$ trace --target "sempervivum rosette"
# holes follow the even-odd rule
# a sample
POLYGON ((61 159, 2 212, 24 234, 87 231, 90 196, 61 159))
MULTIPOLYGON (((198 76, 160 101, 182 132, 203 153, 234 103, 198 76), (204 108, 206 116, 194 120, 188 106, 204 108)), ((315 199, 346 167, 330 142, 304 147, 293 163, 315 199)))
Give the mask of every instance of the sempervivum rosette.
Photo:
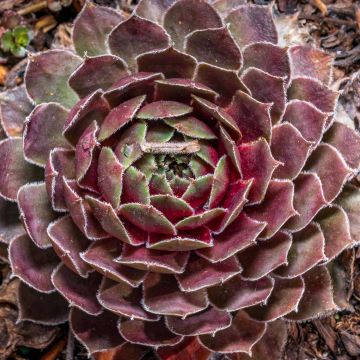
POLYGON ((166 357, 174 346, 177 352, 191 339, 206 351, 225 354, 232 359, 279 359, 286 336, 286 322, 307 320, 347 307, 342 270, 336 260, 340 252, 359 243, 359 189, 344 184, 358 171, 360 163, 360 137, 354 130, 335 120, 334 114, 338 93, 331 89, 331 56, 308 46, 296 45, 285 48, 278 46, 278 34, 269 8, 222 0, 213 3, 197 0, 143 0, 128 19, 114 10, 87 3, 75 23, 73 35, 76 54, 66 50, 50 50, 30 57, 25 77, 25 85, 2 95, 2 124, 7 137, 0 144, 0 192, 2 197, 18 205, 24 229, 16 221, 16 205, 2 201, 2 210, 6 220, 1 223, 2 242, 10 243, 9 257, 13 273, 22 280, 18 295, 21 319, 47 324, 59 324, 69 319, 73 334, 93 353, 130 343, 156 348, 159 355, 166 357))

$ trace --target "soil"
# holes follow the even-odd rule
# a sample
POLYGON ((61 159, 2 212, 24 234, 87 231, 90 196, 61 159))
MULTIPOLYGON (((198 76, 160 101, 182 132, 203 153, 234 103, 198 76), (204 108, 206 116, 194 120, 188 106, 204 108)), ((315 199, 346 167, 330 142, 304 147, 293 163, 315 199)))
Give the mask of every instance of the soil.
MULTIPOLYGON (((296 25, 310 33, 310 38, 316 45, 333 54, 335 59, 334 86, 342 91, 340 103, 352 120, 355 127, 359 129, 360 123, 360 4, 358 0, 313 0, 309 1, 287 0, 277 0, 276 5, 280 14, 291 17, 297 16, 296 25)), ((341 360, 360 359, 360 249, 351 249, 344 253, 340 259, 346 272, 346 281, 351 309, 320 319, 299 324, 289 323, 289 339, 282 358, 288 360, 334 359, 341 360)), ((0 248, 0 358, 18 360, 57 360, 87 359, 86 352, 82 346, 72 338, 67 325, 56 327, 35 326, 29 323, 16 324, 17 312, 15 296, 18 281, 10 278, 9 266, 1 259, 6 257, 6 249, 0 248)), ((6 31, 20 24, 33 30, 34 37, 27 49, 31 52, 36 52, 51 48, 71 46, 71 24, 83 5, 84 0, 50 0, 46 1, 36 0, 0 0, 0 37, 6 31), (54 12, 49 7, 60 5, 54 12)), ((0 50, 0 91, 22 84, 26 58, 18 58, 0 50)), ((98 4, 119 8, 129 14, 137 1, 130 0, 94 0, 98 4)), ((153 353, 146 353, 143 359, 150 360, 155 359, 153 353)), ((269 0, 253 0, 258 4, 268 4, 269 0)), ((355 186, 360 186, 360 176, 353 180, 355 186)), ((109 354, 101 359, 116 359, 109 354)), ((212 360, 224 358, 215 355, 212 360)))

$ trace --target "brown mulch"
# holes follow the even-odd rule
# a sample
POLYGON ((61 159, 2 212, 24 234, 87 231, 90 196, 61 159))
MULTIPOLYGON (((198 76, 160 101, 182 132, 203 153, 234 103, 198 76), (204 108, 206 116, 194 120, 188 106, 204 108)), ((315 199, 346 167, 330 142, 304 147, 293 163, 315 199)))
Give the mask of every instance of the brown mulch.
MULTIPOLYGON (((354 123, 356 128, 360 126, 360 0, 276 0, 279 13, 290 16, 297 14, 297 24, 308 31, 316 45, 333 54, 335 67, 334 80, 337 87, 343 91, 339 101, 354 123)), ((360 250, 353 249, 347 251, 341 259, 346 270, 350 302, 353 311, 345 311, 320 319, 299 324, 291 323, 289 327, 289 338, 284 354, 283 360, 310 360, 314 359, 341 360, 360 359, 360 250)), ((27 360, 57 360, 87 359, 85 350, 69 334, 67 325, 56 327, 41 326, 28 323, 17 324, 16 292, 18 281, 10 278, 9 267, 0 261, 0 359, 27 360)), ((71 23, 83 5, 84 0, 67 0, 69 6, 57 7, 61 0, 0 0, 0 35, 8 29, 20 24, 27 26, 34 31, 35 35, 28 48, 31 53, 50 48, 71 46, 71 23)), ((22 82, 27 59, 20 59, 0 51, 0 90, 13 87, 22 82)), ((99 4, 114 7, 119 6, 124 12, 130 12, 136 2, 132 0, 94 0, 99 4)), ((269 0, 251 0, 255 3, 268 4, 269 0)), ((353 181, 355 185, 360 186, 360 176, 353 181)), ((144 359, 151 360, 155 357, 150 353, 144 359)), ((111 358, 110 354, 102 360, 111 358)), ((0 247, 0 259, 3 251, 0 247)))

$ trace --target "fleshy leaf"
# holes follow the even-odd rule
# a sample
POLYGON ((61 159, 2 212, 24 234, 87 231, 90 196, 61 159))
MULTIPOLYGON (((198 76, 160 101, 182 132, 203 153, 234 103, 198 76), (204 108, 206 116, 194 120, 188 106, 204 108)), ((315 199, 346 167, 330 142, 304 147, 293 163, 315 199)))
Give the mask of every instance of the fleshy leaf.
POLYGON ((148 72, 163 73, 166 78, 192 78, 195 70, 196 64, 196 60, 191 56, 176 50, 171 47, 170 48, 159 52, 140 55, 137 59, 138 71, 143 72, 148 72))
POLYGON ((169 330, 167 328, 163 320, 153 322, 137 320, 123 319, 119 326, 120 334, 128 341, 132 343, 144 345, 149 346, 153 346, 157 347, 169 345, 174 345, 178 343, 182 340, 182 337, 174 334, 169 330))
POLYGON ((280 231, 271 238, 265 241, 263 241, 244 250, 237 255, 240 263, 244 270, 241 275, 244 279, 253 280, 258 280, 278 267, 287 263, 287 257, 292 241, 292 237, 290 234, 280 231))
POLYGON ((218 310, 214 308, 210 307, 202 312, 182 318, 171 316, 166 316, 166 323, 169 329, 173 332, 177 334, 187 336, 191 336, 216 333, 218 331, 226 328, 230 326, 232 319, 228 312, 218 310))
POLYGON ((0 119, 1 125, 5 132, 8 137, 16 137, 22 135, 25 118, 29 115, 33 108, 33 106, 27 96, 24 84, 8 90, 0 93, 0 119))
POLYGON ((61 265, 53 272, 52 279, 53 283, 56 288, 72 305, 91 315, 99 315, 102 311, 101 307, 96 298, 96 294, 100 285, 101 280, 101 276, 95 272, 89 274, 88 278, 84 279, 77 275, 72 271, 68 269, 65 265, 61 265))
POLYGON ((86 313, 78 309, 72 309, 70 315, 70 327, 75 336, 85 347, 90 354, 98 351, 102 351, 114 348, 124 343, 124 339, 120 335, 117 328, 119 318, 109 312, 105 311, 102 314, 95 316, 86 313))
POLYGON ((120 263, 136 269, 146 270, 159 273, 171 274, 172 273, 183 273, 189 257, 189 252, 168 252, 153 250, 142 247, 137 247, 127 246, 125 243, 120 257, 116 261, 120 263))
POLYGON ((229 29, 238 45, 242 48, 247 45, 256 42, 268 42, 276 44, 278 39, 277 32, 271 12, 271 8, 262 6, 252 5, 240 5, 226 17, 225 22, 230 24, 229 29))
POLYGON ((267 42, 257 42, 259 43, 254 43, 247 46, 243 49, 243 53, 244 63, 243 68, 244 70, 251 67, 257 68, 266 72, 274 76, 285 77, 289 80, 290 76, 290 67, 289 60, 287 52, 287 48, 283 48, 271 43, 267 42))
POLYGON ((168 125, 176 129, 178 132, 190 137, 194 138, 210 140, 213 139, 217 139, 215 134, 210 127, 203 122, 194 117, 190 116, 185 116, 185 117, 166 119, 165 122, 168 125))
POLYGON ((69 78, 69 86, 82 98, 92 93, 98 89, 106 90, 119 79, 130 74, 126 67, 126 66, 122 60, 116 56, 105 54, 107 55, 102 55, 91 57, 86 56, 83 63, 81 64, 69 78))
POLYGON ((194 250, 198 249, 211 247, 213 244, 213 238, 211 233, 209 229, 205 227, 199 227, 192 230, 180 230, 176 236, 172 236, 155 233, 150 233, 149 236, 147 246, 152 249, 156 249, 170 251, 176 251, 185 252, 189 250, 194 250))
POLYGON ((85 202, 83 198, 78 194, 79 190, 75 185, 74 181, 69 181, 63 178, 63 189, 65 202, 69 212, 74 222, 85 236, 93 240, 98 239, 102 239, 108 237, 108 235, 101 228, 93 215, 90 210, 89 206, 85 202))
POLYGON ((266 325, 253 320, 243 311, 238 311, 234 317, 233 317, 231 326, 214 334, 201 335, 199 338, 200 342, 207 348, 214 352, 223 353, 228 353, 241 352, 250 354, 252 348, 262 337, 266 329, 266 325))
POLYGON ((57 102, 70 109, 75 104, 78 99, 77 94, 72 90, 68 84, 68 79, 69 77, 81 62, 81 58, 67 50, 56 49, 50 50, 31 56, 25 75, 25 80, 27 92, 31 99, 37 104, 45 102, 57 102))
POLYGON ((101 55, 107 52, 106 39, 111 30, 124 19, 120 12, 108 7, 102 6, 97 6, 90 2, 87 2, 78 16, 74 24, 73 32, 73 40, 76 51, 81 57, 85 54, 92 56, 101 55))
POLYGON ((212 184, 212 180, 213 176, 211 175, 206 175, 191 181, 189 186, 185 192, 182 196, 182 199, 189 203, 193 208, 197 208, 204 204, 208 197, 210 193, 212 184))
POLYGON ((175 129, 170 127, 164 123, 160 122, 150 122, 152 123, 148 124, 146 136, 146 141, 148 142, 163 143, 170 141, 173 136, 174 136, 175 130, 175 129))
POLYGON ((286 97, 285 89, 286 87, 284 78, 271 75, 263 71, 256 68, 249 68, 243 75, 241 79, 250 91, 253 98, 261 102, 266 103, 272 103, 270 111, 271 116, 273 124, 279 121, 285 109, 286 97))
POLYGON ((146 133, 146 124, 143 122, 136 122, 122 132, 121 136, 118 141, 117 145, 115 149, 115 153, 121 164, 126 168, 128 167, 141 157, 142 153, 141 149, 140 144, 144 141, 146 133))
POLYGON ((311 222, 307 227, 300 231, 293 234, 293 239, 287 258, 287 264, 280 267, 274 271, 276 275, 287 278, 294 277, 301 275, 313 267, 321 261, 326 260, 324 252, 325 242, 324 236, 319 226, 311 222))
POLYGON ((345 211, 349 220, 350 226, 350 231, 352 239, 358 243, 360 242, 360 225, 359 221, 358 210, 360 207, 360 191, 354 186, 349 185, 345 186, 340 196, 336 199, 336 203, 340 205, 345 211))
POLYGON ((249 94, 249 90, 241 80, 235 70, 229 70, 205 63, 200 63, 197 68, 195 76, 195 80, 203 84, 217 92, 221 96, 217 98, 217 103, 221 105, 227 105, 236 91, 242 91, 249 94))
POLYGON ((311 143, 305 140, 299 131, 292 125, 288 123, 282 123, 273 127, 271 143, 271 152, 275 159, 281 163, 274 171, 274 177, 281 179, 292 179, 298 176, 308 157, 310 149, 311 143))
POLYGON ((226 227, 231 226, 231 224, 238 216, 242 210, 244 206, 247 201, 247 197, 252 184, 252 180, 248 181, 239 180, 229 185, 228 190, 224 199, 221 206, 229 211, 226 214, 223 218, 220 225, 219 229, 217 229, 217 233, 222 232, 226 227))
POLYGON ((220 127, 220 133, 221 145, 223 146, 225 153, 230 159, 232 163, 232 164, 239 174, 242 175, 241 169, 239 148, 237 148, 236 143, 232 138, 228 132, 222 127, 220 127))
POLYGON ((80 254, 81 258, 93 268, 108 278, 117 281, 124 282, 134 287, 139 285, 143 280, 145 276, 144 272, 140 270, 136 270, 122 265, 115 262, 115 258, 119 256, 121 252, 122 245, 116 238, 109 238, 93 242, 87 250, 80 254))
MULTIPOLYGON (((153 174, 153 175, 149 183, 150 194, 153 195, 172 195, 173 193, 169 183, 166 178, 167 177, 163 174, 153 174)), ((157 205, 152 204, 155 206, 157 205)))
POLYGON ((140 17, 135 14, 128 18, 113 29, 109 35, 108 40, 109 47, 112 53, 118 56, 126 61, 130 68, 134 68, 136 63, 135 59, 137 56, 145 53, 154 52, 167 48, 170 44, 169 36, 162 27, 153 22, 140 17))
POLYGON ((46 166, 45 171, 45 179, 48 195, 52 204, 53 209, 56 211, 60 211, 62 212, 67 210, 64 197, 63 190, 63 182, 62 177, 64 176, 69 179, 75 179, 75 155, 72 150, 60 149, 53 149, 50 153, 46 166))
POLYGON ((146 177, 143 173, 131 165, 125 172, 123 176, 123 191, 121 201, 122 204, 127 203, 132 203, 130 202, 145 204, 150 205, 150 196, 148 184, 146 177))
POLYGON ((327 86, 332 79, 332 66, 333 56, 324 52, 320 50, 307 45, 295 45, 297 46, 290 47, 289 54, 291 61, 291 71, 293 77, 298 77, 305 76, 315 78, 322 82, 327 86))
POLYGON ((83 134, 83 133, 92 123, 96 123, 100 127, 102 123, 109 111, 109 106, 106 100, 102 97, 103 93, 100 89, 82 99, 72 108, 69 114, 68 118, 64 127, 63 133, 68 140, 74 145, 76 145, 79 139, 83 134))
POLYGON ((324 266, 318 266, 307 272, 303 275, 305 286, 304 294, 298 305, 297 312, 293 312, 287 315, 285 319, 292 320, 306 320, 325 315, 329 312, 337 309, 337 307, 333 300, 333 292, 330 275, 326 267, 324 266))
POLYGON ((18 321, 29 321, 46 325, 52 325, 52 326, 64 323, 68 321, 69 311, 69 304, 58 292, 46 293, 41 293, 22 282, 20 282, 17 296, 19 307, 19 314, 18 321))
POLYGON ((0 141, 0 196, 10 201, 16 201, 17 197, 17 193, 21 186, 27 183, 35 181, 39 179, 41 175, 41 171, 30 163, 26 162, 23 156, 23 143, 21 138, 10 138, 0 141))
POLYGON ((266 302, 272 291, 274 286, 274 282, 269 276, 255 281, 248 281, 243 279, 240 275, 236 275, 223 283, 208 289, 208 293, 210 302, 220 309, 232 312, 244 308, 266 302))
POLYGON ((178 49, 182 50, 184 46, 184 42, 186 35, 196 30, 201 29, 216 28, 222 26, 222 22, 216 11, 207 3, 194 0, 181 0, 174 3, 166 12, 164 18, 164 26, 178 49))
POLYGON ((173 194, 176 196, 181 197, 186 191, 189 188, 190 182, 188 179, 182 178, 176 175, 169 181, 172 193, 173 194))
POLYGON ((202 97, 210 101, 215 101, 215 97, 217 96, 216 92, 211 89, 203 84, 192 80, 179 78, 173 78, 171 79, 157 80, 155 85, 156 89, 155 96, 157 100, 169 100, 178 101, 184 103, 189 103, 191 99, 192 94, 202 97))
POLYGON ((235 275, 241 272, 242 269, 237 260, 236 257, 231 257, 219 263, 211 263, 204 259, 197 256, 192 256, 187 265, 185 273, 175 275, 182 291, 194 291, 221 283, 235 275), (203 276, 206 272, 206 277, 203 276))
POLYGON ((263 336, 254 346, 251 351, 251 356, 247 354, 242 353, 228 354, 229 360, 262 360, 266 358, 268 360, 279 360, 283 354, 284 348, 286 344, 288 333, 286 322, 280 320, 276 320, 278 321, 271 322, 267 324, 266 332, 263 336))
POLYGON ((325 200, 320 179, 315 173, 301 173, 294 182, 295 187, 294 196, 294 208, 299 213, 290 218, 284 227, 293 231, 297 231, 305 227, 312 220, 319 210, 327 204, 326 200, 325 200))
POLYGON ((183 219, 176 223, 176 228, 179 230, 190 230, 206 225, 211 222, 219 218, 222 218, 223 216, 227 211, 226 209, 220 208, 214 208, 212 209, 206 210, 203 212, 194 214, 183 219))
POLYGON ((148 104, 141 108, 137 115, 137 118, 148 120, 155 120, 169 118, 178 117, 186 115, 192 111, 192 108, 189 106, 178 102, 172 101, 159 101, 153 102, 148 104))
POLYGON ((324 140, 328 143, 335 147, 341 154, 350 168, 357 170, 360 168, 360 137, 359 133, 345 125, 338 122, 335 122, 326 134, 324 140))
POLYGON ((76 147, 75 153, 75 157, 76 177, 78 185, 90 190, 97 191, 98 187, 97 174, 99 165, 97 163, 98 158, 99 154, 99 145, 97 141, 97 136, 99 129, 97 125, 96 120, 87 127, 80 137, 76 147))
POLYGON ((136 113, 145 100, 146 96, 138 96, 122 103, 116 107, 111 110, 104 120, 100 128, 98 139, 100 142, 105 140, 110 137, 117 132, 117 131, 130 122, 131 122, 136 113))
POLYGON ((54 287, 51 281, 51 274, 59 262, 59 259, 51 248, 43 250, 36 246, 27 235, 21 235, 13 239, 9 248, 9 257, 13 274, 21 279, 25 283, 38 291, 48 293, 53 291, 54 287))
POLYGON ((351 257, 350 263, 348 268, 344 268, 344 260, 347 256, 346 252, 326 265, 329 272, 331 278, 333 294, 333 299, 338 308, 339 309, 352 311, 353 309, 349 296, 351 289, 348 285, 347 280, 349 276, 349 268, 351 269, 354 260, 351 257))
POLYGON ((246 310, 251 317, 256 320, 266 322, 275 320, 295 310, 297 310, 299 302, 303 295, 304 289, 304 280, 300 277, 290 279, 284 279, 276 278, 274 288, 270 296, 265 305, 257 305, 246 310))
POLYGON ((214 171, 211 190, 209 198, 209 202, 208 206, 210 209, 216 207, 222 200, 227 191, 230 181, 230 170, 228 162, 226 155, 224 155, 218 162, 214 171))
POLYGON ((0 243, 7 247, 11 240, 16 237, 25 233, 25 230, 23 226, 19 221, 19 213, 17 204, 7 201, 0 197, 0 243))
POLYGON ((153 195, 150 197, 151 205, 160 211, 171 221, 181 218, 187 217, 193 215, 194 211, 185 201, 177 197, 167 194, 159 194, 157 195, 153 195))
POLYGON ((242 134, 242 141, 247 142, 254 141, 263 136, 268 142, 271 137, 271 123, 270 112, 271 104, 260 103, 242 91, 237 91, 226 111, 234 119, 242 134))
POLYGON ((262 203, 248 208, 246 212, 249 216, 258 221, 262 221, 268 224, 260 235, 260 236, 267 239, 273 236, 287 220, 296 214, 296 212, 293 206, 294 186, 292 182, 285 180, 271 180, 269 184, 268 190, 262 203))
POLYGON ((100 153, 98 163, 98 185, 101 192, 106 201, 107 201, 116 209, 120 204, 120 198, 122 194, 122 180, 124 169, 112 150, 107 147, 103 147, 100 153))
POLYGON ((217 163, 219 159, 217 150, 211 145, 206 141, 203 140, 198 142, 200 146, 200 150, 196 152, 196 156, 197 156, 207 163, 209 165, 214 168, 215 168, 217 163))
POLYGON ((322 112, 310 103, 305 101, 299 100, 293 100, 289 102, 288 101, 282 121, 287 122, 295 126, 306 140, 314 143, 318 143, 321 138, 324 127, 328 115, 322 112))
POLYGON ((197 254, 214 263, 225 260, 239 251, 251 245, 257 238, 264 228, 266 224, 251 219, 242 213, 232 222, 231 226, 227 227, 225 230, 214 236, 214 246, 210 248, 198 250, 197 254))
POLYGON ((158 168, 155 158, 155 155, 150 153, 146 153, 141 156, 141 158, 134 163, 134 167, 135 167, 141 172, 145 175, 147 181, 148 183, 150 179, 155 172, 158 168))
POLYGON ((325 254, 328 260, 332 259, 338 255, 345 249, 354 245, 355 245, 354 240, 351 238, 349 221, 345 211, 341 208, 336 205, 333 205, 322 210, 321 210, 315 219, 316 222, 318 222, 323 233, 325 240, 325 249, 324 247, 325 254))
POLYGON ((324 112, 332 113, 335 109, 336 102, 338 97, 338 92, 334 91, 323 85, 320 81, 316 81, 315 79, 304 77, 299 77, 293 79, 288 90, 288 97, 290 100, 295 99, 302 100, 310 102, 316 106, 320 110, 324 112))
POLYGON ((119 105, 123 102, 131 99, 135 97, 146 95, 152 95, 155 80, 163 79, 163 75, 160 72, 156 73, 138 72, 138 73, 125 77, 116 82, 104 93, 104 97, 113 108, 119 105))
POLYGON ((189 163, 189 169, 190 167, 192 174, 196 177, 194 178, 200 177, 205 175, 210 174, 213 172, 213 168, 198 157, 196 156, 192 156, 189 163))
POLYGON ((35 183, 25 185, 19 189, 17 199, 21 218, 28 234, 36 245, 41 248, 46 248, 51 245, 49 237, 47 234, 47 230, 48 224, 56 219, 56 214, 52 211, 50 202, 48 197, 45 183, 35 183))
POLYGON ((165 346, 158 349, 156 351, 157 356, 162 360, 206 360, 210 354, 209 350, 202 346, 198 341, 197 337, 185 337, 183 341, 174 346, 165 346))
POLYGON ((135 10, 136 14, 142 17, 160 24, 162 24, 165 11, 176 1, 174 0, 140 0, 135 10))
POLYGON ((129 221, 145 231, 158 233, 163 234, 175 235, 176 231, 175 227, 171 224, 161 212, 154 207, 150 205, 141 204, 135 203, 131 203, 120 206, 119 213, 129 221))
POLYGON ((262 201, 266 193, 268 185, 274 171, 279 164, 274 158, 268 143, 263 137, 253 142, 247 143, 242 143, 238 148, 241 166, 241 172, 245 180, 253 179, 252 185, 249 192, 248 198, 250 203, 258 203, 262 201))
POLYGON ((60 105, 55 103, 40 104, 31 112, 25 124, 24 135, 24 156, 31 162, 40 166, 45 166, 47 160, 51 150, 58 147, 67 149, 71 147, 67 140, 62 136, 62 130, 68 115, 68 111, 60 105))
POLYGON ((319 177, 322 184, 322 187, 325 199, 329 202, 333 201, 340 192, 344 183, 346 182, 351 172, 350 168, 347 165, 338 151, 332 146, 322 142, 311 155, 306 164, 306 170, 316 173, 319 177))
MULTIPOLYGON (((111 205, 105 202, 103 202, 91 196, 87 196, 86 199, 87 202, 90 206, 96 219, 97 219, 102 227, 107 233, 116 238, 124 242, 134 245, 139 245, 143 243, 145 239, 143 240, 137 239, 136 235, 134 239, 128 231, 132 229, 126 229, 124 224, 117 215, 115 211, 111 205)), ((138 231, 141 232, 141 230, 138 231)))
POLYGON ((184 292, 179 289, 176 279, 172 275, 149 273, 145 279, 143 284, 144 290, 144 297, 143 302, 145 309, 156 314, 171 315, 180 317, 184 317, 198 312, 205 309, 208 305, 207 295, 205 290, 200 290, 192 292, 184 292))
POLYGON ((222 17, 226 17, 232 10, 236 8, 240 5, 242 5, 246 4, 246 0, 215 0, 212 5, 222 17))
POLYGON ((218 122, 223 125, 226 129, 232 133, 236 134, 236 138, 241 137, 241 133, 237 124, 233 118, 229 115, 220 107, 207 100, 197 96, 193 95, 193 106, 196 113, 206 120, 214 122, 215 124, 218 122))
POLYGON ((199 62, 203 62, 228 69, 239 70, 242 62, 242 57, 238 47, 231 36, 227 27, 220 27, 222 28, 198 30, 191 33, 186 37, 186 52, 195 57, 199 62))
POLYGON ((83 235, 75 225, 69 216, 67 215, 50 224, 48 228, 48 235, 50 238, 54 250, 65 265, 75 273, 83 277, 86 277, 91 269, 80 257, 80 252, 86 250, 90 243, 88 239, 83 235))
POLYGON ((212 175, 206 175, 192 181, 183 196, 182 195, 183 200, 187 201, 192 207, 198 207, 202 205, 206 200, 211 191, 212 179, 212 175))
POLYGON ((142 296, 143 296, 141 287, 134 288, 123 282, 117 282, 110 280, 104 280, 98 294, 98 300, 104 308, 120 316, 141 320, 150 321, 154 321, 159 320, 159 316, 155 314, 152 314, 144 309, 142 305, 142 296))

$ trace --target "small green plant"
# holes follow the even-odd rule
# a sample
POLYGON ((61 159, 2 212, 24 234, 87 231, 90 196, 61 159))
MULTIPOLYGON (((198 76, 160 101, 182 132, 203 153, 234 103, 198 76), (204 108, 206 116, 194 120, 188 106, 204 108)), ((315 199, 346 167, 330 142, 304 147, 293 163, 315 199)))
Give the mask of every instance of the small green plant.
POLYGON ((19 57, 24 57, 26 53, 26 47, 30 42, 32 38, 32 33, 27 27, 23 26, 18 26, 13 29, 5 32, 1 38, 1 48, 6 52, 11 52, 14 56, 19 57))

